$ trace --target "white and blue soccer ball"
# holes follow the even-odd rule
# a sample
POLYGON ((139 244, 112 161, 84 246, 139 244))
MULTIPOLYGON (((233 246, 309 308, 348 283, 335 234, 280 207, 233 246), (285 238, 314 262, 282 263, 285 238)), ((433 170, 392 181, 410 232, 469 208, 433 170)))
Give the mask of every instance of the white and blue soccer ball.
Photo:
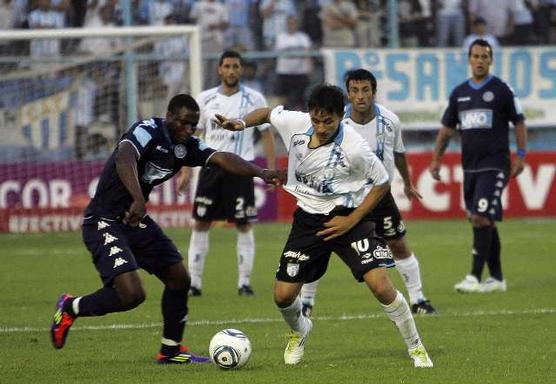
POLYGON ((221 368, 226 369, 238 369, 245 365, 249 360, 252 350, 250 341, 246 334, 239 330, 235 329, 224 329, 215 334, 212 338, 209 345, 209 356, 214 363, 221 368))

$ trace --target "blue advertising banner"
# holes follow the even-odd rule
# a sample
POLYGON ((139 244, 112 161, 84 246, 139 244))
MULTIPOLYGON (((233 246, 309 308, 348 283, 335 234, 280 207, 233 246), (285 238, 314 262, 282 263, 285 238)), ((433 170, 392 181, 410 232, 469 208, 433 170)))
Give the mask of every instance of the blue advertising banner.
MULTIPOLYGON (((372 71, 378 80, 377 100, 398 114, 402 122, 402 127, 410 129, 425 129, 438 128, 440 119, 452 89, 469 77, 468 53, 455 48, 446 49, 323 49, 326 82, 344 87, 344 75, 346 71, 360 67, 372 71)), ((556 46, 547 47, 512 47, 498 49, 495 53, 491 72, 510 84, 519 98, 530 126, 556 126, 556 46)))

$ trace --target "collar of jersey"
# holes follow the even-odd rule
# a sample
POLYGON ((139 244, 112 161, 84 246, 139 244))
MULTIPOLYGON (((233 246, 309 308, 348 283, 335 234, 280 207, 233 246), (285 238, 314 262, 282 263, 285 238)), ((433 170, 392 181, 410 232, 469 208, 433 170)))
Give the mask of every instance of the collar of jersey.
MULTIPOLYGON (((345 119, 347 118, 351 118, 352 110, 352 104, 350 103, 346 105, 346 106, 344 109, 344 114, 343 118, 345 119)), ((375 103, 373 103, 374 115, 373 119, 374 119, 381 115, 380 110, 377 104, 375 103)))
POLYGON ((468 81, 469 86, 473 89, 475 90, 479 90, 493 79, 493 75, 491 74, 489 74, 487 78, 486 78, 482 81, 479 83, 477 83, 473 82, 470 78, 468 81))
POLYGON ((217 93, 219 93, 227 97, 230 97, 240 92, 241 92, 243 97, 245 97, 245 88, 241 83, 239 89, 239 90, 233 94, 228 96, 223 93, 222 90, 223 87, 220 84, 217 88, 217 93))
MULTIPOLYGON (((321 144, 313 149, 319 148, 319 147, 327 145, 333 142, 334 142, 339 145, 342 143, 344 134, 344 127, 343 123, 340 123, 339 127, 334 136, 330 138, 330 140, 325 143, 321 144)), ((305 133, 306 135, 311 136, 314 132, 314 128, 312 125, 305 133)))

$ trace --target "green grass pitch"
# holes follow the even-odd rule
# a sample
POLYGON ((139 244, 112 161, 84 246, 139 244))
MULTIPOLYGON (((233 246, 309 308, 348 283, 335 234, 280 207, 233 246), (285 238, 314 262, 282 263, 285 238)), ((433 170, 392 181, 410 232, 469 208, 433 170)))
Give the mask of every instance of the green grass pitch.
MULTIPOLYGON (((462 295, 453 291, 453 284, 465 276, 470 266, 471 229, 466 221, 453 221, 408 221, 408 241, 420 260, 426 294, 440 311, 440 316, 416 318, 417 326, 435 364, 434 369, 420 370, 414 369, 397 330, 384 316, 376 300, 364 286, 355 282, 346 267, 334 256, 318 293, 314 316, 314 328, 307 344, 304 362, 294 367, 284 367, 282 356, 287 329, 271 300, 275 268, 289 229, 285 224, 256 224, 257 255, 252 283, 257 295, 252 298, 238 297, 236 285, 235 231, 230 228, 214 228, 211 232, 211 248, 207 263, 202 297, 189 300, 190 314, 185 341, 195 352, 206 353, 211 336, 222 328, 237 328, 247 333, 253 345, 253 354, 247 366, 237 371, 224 371, 212 366, 159 366, 152 362, 159 346, 161 283, 142 272, 148 296, 144 304, 132 311, 95 318, 78 318, 63 350, 53 350, 47 332, 59 293, 87 294, 100 287, 100 280, 78 233, 19 235, 0 235, 0 383, 293 383, 556 383, 556 220, 508 220, 500 224, 504 272, 509 287, 506 293, 462 295)), ((189 240, 189 230, 168 230, 184 254, 189 240)), ((398 273, 392 269, 391 275, 397 287, 405 293, 398 273)))

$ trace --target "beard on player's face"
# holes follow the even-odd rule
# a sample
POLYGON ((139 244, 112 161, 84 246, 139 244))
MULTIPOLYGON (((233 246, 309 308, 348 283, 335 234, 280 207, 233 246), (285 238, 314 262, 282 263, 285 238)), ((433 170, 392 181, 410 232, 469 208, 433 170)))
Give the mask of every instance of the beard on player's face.
POLYGON ((224 77, 222 80, 225 86, 226 85, 228 87, 234 87, 238 85, 239 83, 239 77, 227 78, 224 77))

